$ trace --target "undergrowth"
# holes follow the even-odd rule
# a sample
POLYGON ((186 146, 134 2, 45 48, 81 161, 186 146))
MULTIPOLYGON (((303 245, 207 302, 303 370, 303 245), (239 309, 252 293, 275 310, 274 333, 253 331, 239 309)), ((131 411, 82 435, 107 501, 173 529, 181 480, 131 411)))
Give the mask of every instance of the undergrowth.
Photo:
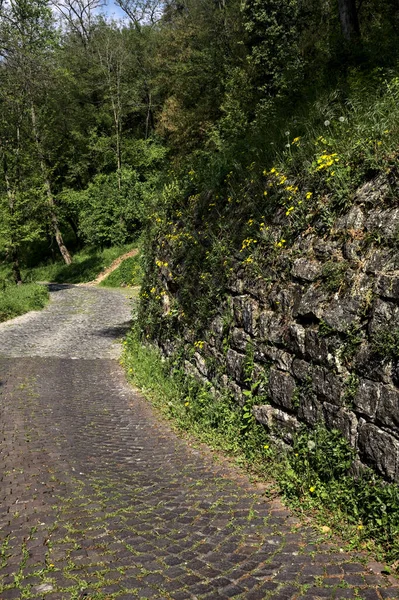
POLYGON ((306 515, 312 514, 327 537, 336 531, 346 541, 349 547, 370 550, 380 558, 392 564, 399 560, 399 485, 388 484, 367 469, 354 474, 355 457, 353 451, 338 431, 328 431, 321 423, 312 430, 304 428, 297 434, 292 449, 283 451, 266 432, 265 428, 256 422, 251 410, 257 396, 249 390, 244 406, 239 406, 228 393, 215 395, 215 391, 185 374, 179 361, 163 360, 157 349, 141 343, 136 333, 130 333, 124 343, 123 364, 130 379, 144 394, 178 429, 188 432, 212 447, 220 449, 248 468, 258 477, 276 480, 280 492, 291 507, 306 515))
POLYGON ((49 295, 48 291, 46 287, 35 283, 18 285, 3 282, 0 286, 0 322, 4 321, 23 314, 32 310, 40 310, 47 304, 49 295))
POLYGON ((124 260, 119 267, 109 274, 107 278, 100 283, 101 286, 110 287, 133 286, 137 286, 141 285, 142 277, 142 269, 139 255, 137 255, 124 260))
POLYGON ((117 258, 132 248, 132 244, 122 246, 116 246, 109 248, 100 249, 87 247, 73 255, 72 265, 67 265, 59 259, 55 262, 49 261, 29 269, 23 269, 22 274, 23 280, 27 282, 42 281, 60 283, 80 283, 94 280, 100 272, 111 264, 117 258))

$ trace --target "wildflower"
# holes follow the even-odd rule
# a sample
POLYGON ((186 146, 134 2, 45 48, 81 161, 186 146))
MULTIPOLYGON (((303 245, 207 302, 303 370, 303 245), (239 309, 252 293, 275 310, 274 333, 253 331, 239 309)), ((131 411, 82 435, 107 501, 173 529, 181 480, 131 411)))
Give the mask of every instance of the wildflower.
POLYGON ((186 408, 188 405, 189 407, 189 403, 187 400, 185 403, 186 408))
POLYGON ((282 175, 279 182, 279 185, 283 185, 286 182, 287 178, 286 176, 282 175))
POLYGON ((286 216, 289 216, 294 209, 294 206, 291 206, 291 208, 290 206, 286 212, 286 216))
POLYGON ((270 174, 272 174, 276 173, 277 175, 276 169, 273 167, 270 172, 270 174))
POLYGON ((327 121, 324 121, 324 124, 327 128, 330 124, 330 121, 329 120, 325 120, 327 121))
POLYGON ((286 131, 285 134, 287 137, 290 136, 290 131, 286 131))
POLYGON ((308 201, 311 197, 312 197, 313 193, 309 191, 305 194, 307 195, 305 196, 308 201))
POLYGON ((264 445, 264 449, 269 449, 269 445, 265 444, 267 445, 264 445))
POLYGON ((357 529, 360 530, 361 530, 365 527, 362 525, 358 525, 357 529))
POLYGON ((263 175, 266 176, 267 174, 267 170, 266 169, 263 171, 263 175))
POLYGON ((298 144, 298 146, 301 138, 300 137, 296 137, 292 142, 292 144, 298 144))
POLYGON ((313 486, 312 485, 309 489, 310 492, 313 493, 314 493, 316 488, 313 486))
POLYGON ((283 247, 283 246, 286 242, 286 240, 284 239, 282 239, 274 245, 276 245, 276 247, 283 247))
POLYGON ((268 194, 267 190, 264 190, 263 195, 265 196, 269 195, 268 194))
POLYGON ((249 225, 253 225, 254 221, 252 218, 248 220, 247 224, 249 225))
POLYGON ((150 293, 154 294, 156 292, 156 288, 154 287, 152 287, 150 291, 150 293))
POLYGON ((338 120, 342 123, 346 121, 344 120, 346 120, 344 116, 340 116, 342 117, 338 117, 340 118, 338 120))
POLYGON ((253 258, 249 256, 249 257, 246 258, 243 262, 244 264, 248 264, 253 263, 253 258))
POLYGON ((290 142, 289 144, 288 142, 286 145, 286 148, 290 148, 291 146, 290 142))

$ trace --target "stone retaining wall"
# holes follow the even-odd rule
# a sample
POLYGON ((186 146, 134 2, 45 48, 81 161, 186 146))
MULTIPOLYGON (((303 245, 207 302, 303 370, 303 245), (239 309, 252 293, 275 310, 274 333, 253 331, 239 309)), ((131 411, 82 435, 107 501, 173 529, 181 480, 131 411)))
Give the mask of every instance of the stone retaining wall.
MULTIPOLYGON (((277 270, 255 277, 239 266, 231 282, 227 300, 219 308, 202 343, 197 344, 194 356, 186 365, 189 372, 219 388, 229 388, 239 403, 245 403, 243 392, 255 379, 259 382, 254 412, 256 419, 287 443, 302 423, 312 426, 320 419, 330 428, 338 428, 357 451, 361 462, 372 466, 388 480, 399 480, 399 343, 395 349, 395 333, 399 331, 399 255, 398 250, 399 210, 393 204, 388 185, 379 181, 365 184, 358 192, 351 209, 339 219, 324 237, 311 229, 303 233, 292 248, 281 251, 277 270)), ((277 240, 281 219, 285 217, 280 214, 270 226, 275 228, 277 240)), ((173 339, 162 347, 167 354, 173 349, 173 339)), ((193 346, 192 335, 185 331, 186 344, 193 346)))

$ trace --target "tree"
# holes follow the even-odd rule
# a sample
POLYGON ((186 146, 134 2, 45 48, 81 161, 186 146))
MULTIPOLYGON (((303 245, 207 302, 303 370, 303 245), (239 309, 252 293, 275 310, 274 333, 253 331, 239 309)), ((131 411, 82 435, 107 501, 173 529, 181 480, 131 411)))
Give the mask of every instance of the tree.
POLYGON ((355 0, 338 0, 338 4, 340 21, 341 25, 342 33, 345 39, 350 42, 360 37, 360 29, 359 25, 358 14, 355 0))
POLYGON ((63 239, 58 221, 56 203, 51 180, 51 168, 48 163, 44 140, 45 120, 38 120, 38 107, 42 105, 45 100, 45 91, 52 65, 52 57, 56 43, 55 31, 52 25, 52 16, 45 0, 11 0, 7 5, 3 5, 2 10, 1 45, 4 62, 2 67, 9 75, 9 81, 13 81, 13 94, 23 118, 25 137, 20 144, 28 146, 32 138, 42 181, 45 200, 52 230, 62 256, 67 265, 71 263, 71 257, 63 239))

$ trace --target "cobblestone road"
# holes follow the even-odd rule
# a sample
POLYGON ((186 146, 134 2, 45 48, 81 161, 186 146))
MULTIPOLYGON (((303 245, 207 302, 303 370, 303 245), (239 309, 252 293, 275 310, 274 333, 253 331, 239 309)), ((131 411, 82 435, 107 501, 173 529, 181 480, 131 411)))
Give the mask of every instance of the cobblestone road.
POLYGON ((26 315, 0 326, 0 599, 43 599, 47 600, 157 598, 180 600, 233 598, 249 600, 263 599, 286 600, 362 598, 366 600, 399 599, 399 589, 392 579, 370 572, 359 555, 348 554, 316 532, 300 523, 276 501, 266 502, 255 488, 224 465, 212 462, 209 456, 188 446, 155 417, 150 407, 126 384, 117 360, 119 349, 115 343, 128 326, 130 302, 118 292, 83 287, 53 286, 52 302, 43 312, 26 315))

